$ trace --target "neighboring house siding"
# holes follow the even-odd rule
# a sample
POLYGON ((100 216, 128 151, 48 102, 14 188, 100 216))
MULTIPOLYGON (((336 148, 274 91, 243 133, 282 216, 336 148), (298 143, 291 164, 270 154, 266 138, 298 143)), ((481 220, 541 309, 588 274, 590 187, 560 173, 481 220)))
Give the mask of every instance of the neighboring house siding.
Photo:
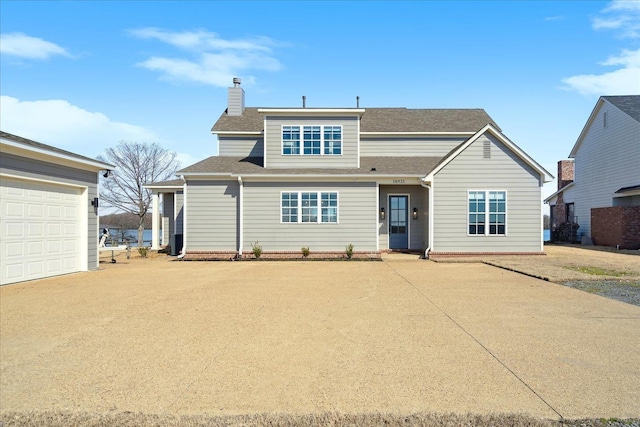
POLYGON ((218 135, 218 156, 234 156, 257 157, 263 157, 263 137, 252 137, 248 136, 244 137, 236 137, 222 136, 218 135))
POLYGON ((311 252, 318 251, 344 251, 347 244, 354 244, 354 251, 376 251, 377 227, 376 184, 372 182, 334 183, 246 182, 244 186, 244 252, 250 253, 252 243, 259 242, 265 252, 282 250, 289 251, 301 251, 301 247, 309 247, 311 252), (292 192, 295 191, 338 192, 338 223, 311 224, 307 223, 297 224, 281 223, 281 192, 292 192))
POLYGON ((163 193, 163 204, 162 227, 162 243, 166 245, 170 244, 170 236, 175 234, 174 227, 175 223, 174 202, 174 193, 163 193))
MULTIPOLYGON (((285 117, 269 116, 266 121, 265 137, 266 141, 266 168, 341 168, 358 167, 358 117, 320 117, 316 118, 294 117, 285 117), (335 126, 342 125, 342 155, 282 155, 282 125, 286 126, 297 125, 303 126, 308 125, 335 126)), ((301 139, 301 149, 303 144, 301 139)))
POLYGON ((387 138, 373 138, 364 136, 361 137, 360 150, 361 156, 416 156, 443 157, 468 138, 467 137, 449 138, 444 137, 406 138, 391 137, 387 138))
POLYGON ((379 230, 379 240, 380 250, 385 250, 389 248, 389 195, 409 195, 408 215, 409 237, 409 249, 414 250, 424 250, 428 245, 428 215, 429 211, 428 202, 428 190, 421 186, 381 185, 379 195, 380 207, 384 207, 387 213, 384 220, 378 220, 379 230), (418 220, 412 219, 412 211, 415 206, 418 210, 418 220))
POLYGON ((175 234, 183 234, 183 221, 184 193, 181 189, 174 194, 175 202, 175 213, 176 215, 175 220, 176 220, 175 227, 175 234))
POLYGON ((575 201, 575 209, 579 224, 578 235, 590 235, 591 208, 608 207, 613 206, 613 195, 619 188, 640 184, 640 123, 609 103, 605 101, 592 123, 575 155, 575 187, 573 188, 575 201), (607 111, 607 127, 603 126, 603 113, 607 111))
MULTIPOLYGON (((81 196, 87 198, 87 200, 92 200, 98 196, 97 183, 97 173, 49 163, 19 156, 7 153, 3 153, 0 157, 0 173, 4 173, 48 181, 70 184, 80 186, 87 186, 87 191, 81 196)), ((87 203, 87 223, 88 249, 87 268, 92 270, 98 268, 98 217, 90 203, 87 203)))
POLYGON ((434 227, 433 252, 540 252, 542 243, 541 184, 539 175, 495 138, 489 135, 483 135, 436 174, 434 181, 434 227), (507 236, 468 236, 468 190, 507 190, 507 236), (491 158, 484 158, 484 141, 490 141, 491 158))
POLYGON ((237 247, 237 222, 239 186, 237 181, 189 181, 187 185, 187 198, 188 202, 187 217, 187 231, 188 235, 187 246, 187 251, 235 251, 237 247))

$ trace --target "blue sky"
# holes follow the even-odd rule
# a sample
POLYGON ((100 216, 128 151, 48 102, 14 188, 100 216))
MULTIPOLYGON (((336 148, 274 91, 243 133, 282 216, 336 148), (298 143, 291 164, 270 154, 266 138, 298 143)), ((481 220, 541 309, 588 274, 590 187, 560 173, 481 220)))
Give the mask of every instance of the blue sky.
MULTIPOLYGON (((361 107, 484 108, 501 127, 506 135, 555 175, 557 160, 566 158, 600 95, 640 94, 640 1, 463 1, 359 2, 67 1, 23 1, 1 0, 0 129, 92 157, 121 140, 156 142, 178 153, 184 167, 218 152, 210 128, 226 107, 228 86, 235 75, 242 78, 248 106, 300 107, 303 94, 309 107, 355 107, 355 97, 360 95, 361 107)), ((546 185, 545 194, 553 193, 554 184, 546 185)))

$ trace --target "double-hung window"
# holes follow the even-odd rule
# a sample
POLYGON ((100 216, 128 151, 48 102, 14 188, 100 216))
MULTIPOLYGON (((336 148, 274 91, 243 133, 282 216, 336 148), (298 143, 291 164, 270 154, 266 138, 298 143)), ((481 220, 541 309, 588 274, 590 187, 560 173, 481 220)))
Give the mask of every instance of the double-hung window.
POLYGON ((506 235, 506 212, 507 206, 506 191, 468 191, 468 235, 506 235))
POLYGON ((298 223, 298 192, 282 192, 281 195, 281 221, 289 223, 291 222, 298 223))
POLYGON ((338 155, 342 154, 341 150, 342 144, 342 130, 341 126, 324 126, 324 155, 338 155))
POLYGON ((321 155, 321 126, 303 126, 303 148, 304 146, 303 154, 308 155, 321 155))
POLYGON ((324 193, 324 191, 321 195, 321 213, 322 217, 321 220, 323 223, 337 223, 338 202, 337 193, 333 192, 324 193))
POLYGON ((296 155, 300 154, 300 126, 283 126, 282 131, 282 153, 289 155, 296 155))
POLYGON ((297 126, 294 125, 290 126, 282 126, 282 155, 342 155, 342 126, 325 126, 315 125, 297 126))
POLYGON ((301 206, 302 204, 301 213, 301 220, 303 223, 318 222, 318 194, 314 192, 301 192, 301 206))
POLYGON ((338 223, 338 192, 281 192, 281 223, 338 223))

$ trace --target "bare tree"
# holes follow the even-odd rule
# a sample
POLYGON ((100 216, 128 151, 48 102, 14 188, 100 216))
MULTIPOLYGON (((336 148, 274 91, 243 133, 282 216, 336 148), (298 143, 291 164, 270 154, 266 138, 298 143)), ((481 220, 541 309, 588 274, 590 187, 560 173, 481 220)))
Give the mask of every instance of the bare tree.
POLYGON ((155 143, 141 143, 125 141, 121 141, 116 147, 105 150, 105 154, 98 156, 99 160, 117 166, 110 177, 101 178, 100 196, 107 206, 115 207, 121 211, 128 212, 138 216, 138 246, 143 246, 144 221, 152 200, 151 191, 142 187, 148 183, 164 181, 172 178, 179 166, 177 159, 177 153, 166 150, 155 143))

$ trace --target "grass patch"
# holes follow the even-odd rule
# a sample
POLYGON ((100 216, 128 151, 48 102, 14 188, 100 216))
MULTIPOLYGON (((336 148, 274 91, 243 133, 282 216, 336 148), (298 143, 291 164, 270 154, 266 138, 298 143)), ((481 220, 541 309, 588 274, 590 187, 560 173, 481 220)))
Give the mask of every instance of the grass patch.
MULTIPOLYGON (((551 420, 536 418, 521 414, 491 414, 487 415, 467 414, 447 414, 425 413, 401 414, 369 413, 351 414, 332 412, 296 415, 281 413, 255 414, 218 416, 210 415, 179 415, 148 414, 132 412, 110 413, 106 414, 62 411, 29 411, 25 412, 5 412, 0 415, 0 424, 4 427, 33 427, 37 426, 60 427, 186 427, 259 426, 308 427, 312 426, 389 427, 456 427, 460 426, 473 427, 599 427, 610 426, 611 419, 551 420)), ((623 420, 615 419, 616 425, 628 425, 640 422, 639 418, 623 420)))
POLYGON ((564 268, 575 271, 598 276, 606 276, 621 277, 629 275, 633 275, 633 273, 626 272, 624 271, 603 269, 598 267, 584 267, 564 266, 564 268))
POLYGON ((130 412, 103 414, 46 411, 48 412, 11 412, 0 415, 5 427, 29 427, 33 426, 66 427, 105 427, 109 426, 136 427, 156 427, 253 426, 354 426, 380 426, 391 427, 395 426, 454 427, 460 426, 531 427, 561 427, 559 422, 535 418, 524 415, 514 414, 481 415, 467 414, 431 414, 419 413, 406 415, 374 413, 370 414, 344 414, 332 412, 314 414, 296 415, 278 413, 225 416, 187 415, 179 416, 135 413, 130 412))

